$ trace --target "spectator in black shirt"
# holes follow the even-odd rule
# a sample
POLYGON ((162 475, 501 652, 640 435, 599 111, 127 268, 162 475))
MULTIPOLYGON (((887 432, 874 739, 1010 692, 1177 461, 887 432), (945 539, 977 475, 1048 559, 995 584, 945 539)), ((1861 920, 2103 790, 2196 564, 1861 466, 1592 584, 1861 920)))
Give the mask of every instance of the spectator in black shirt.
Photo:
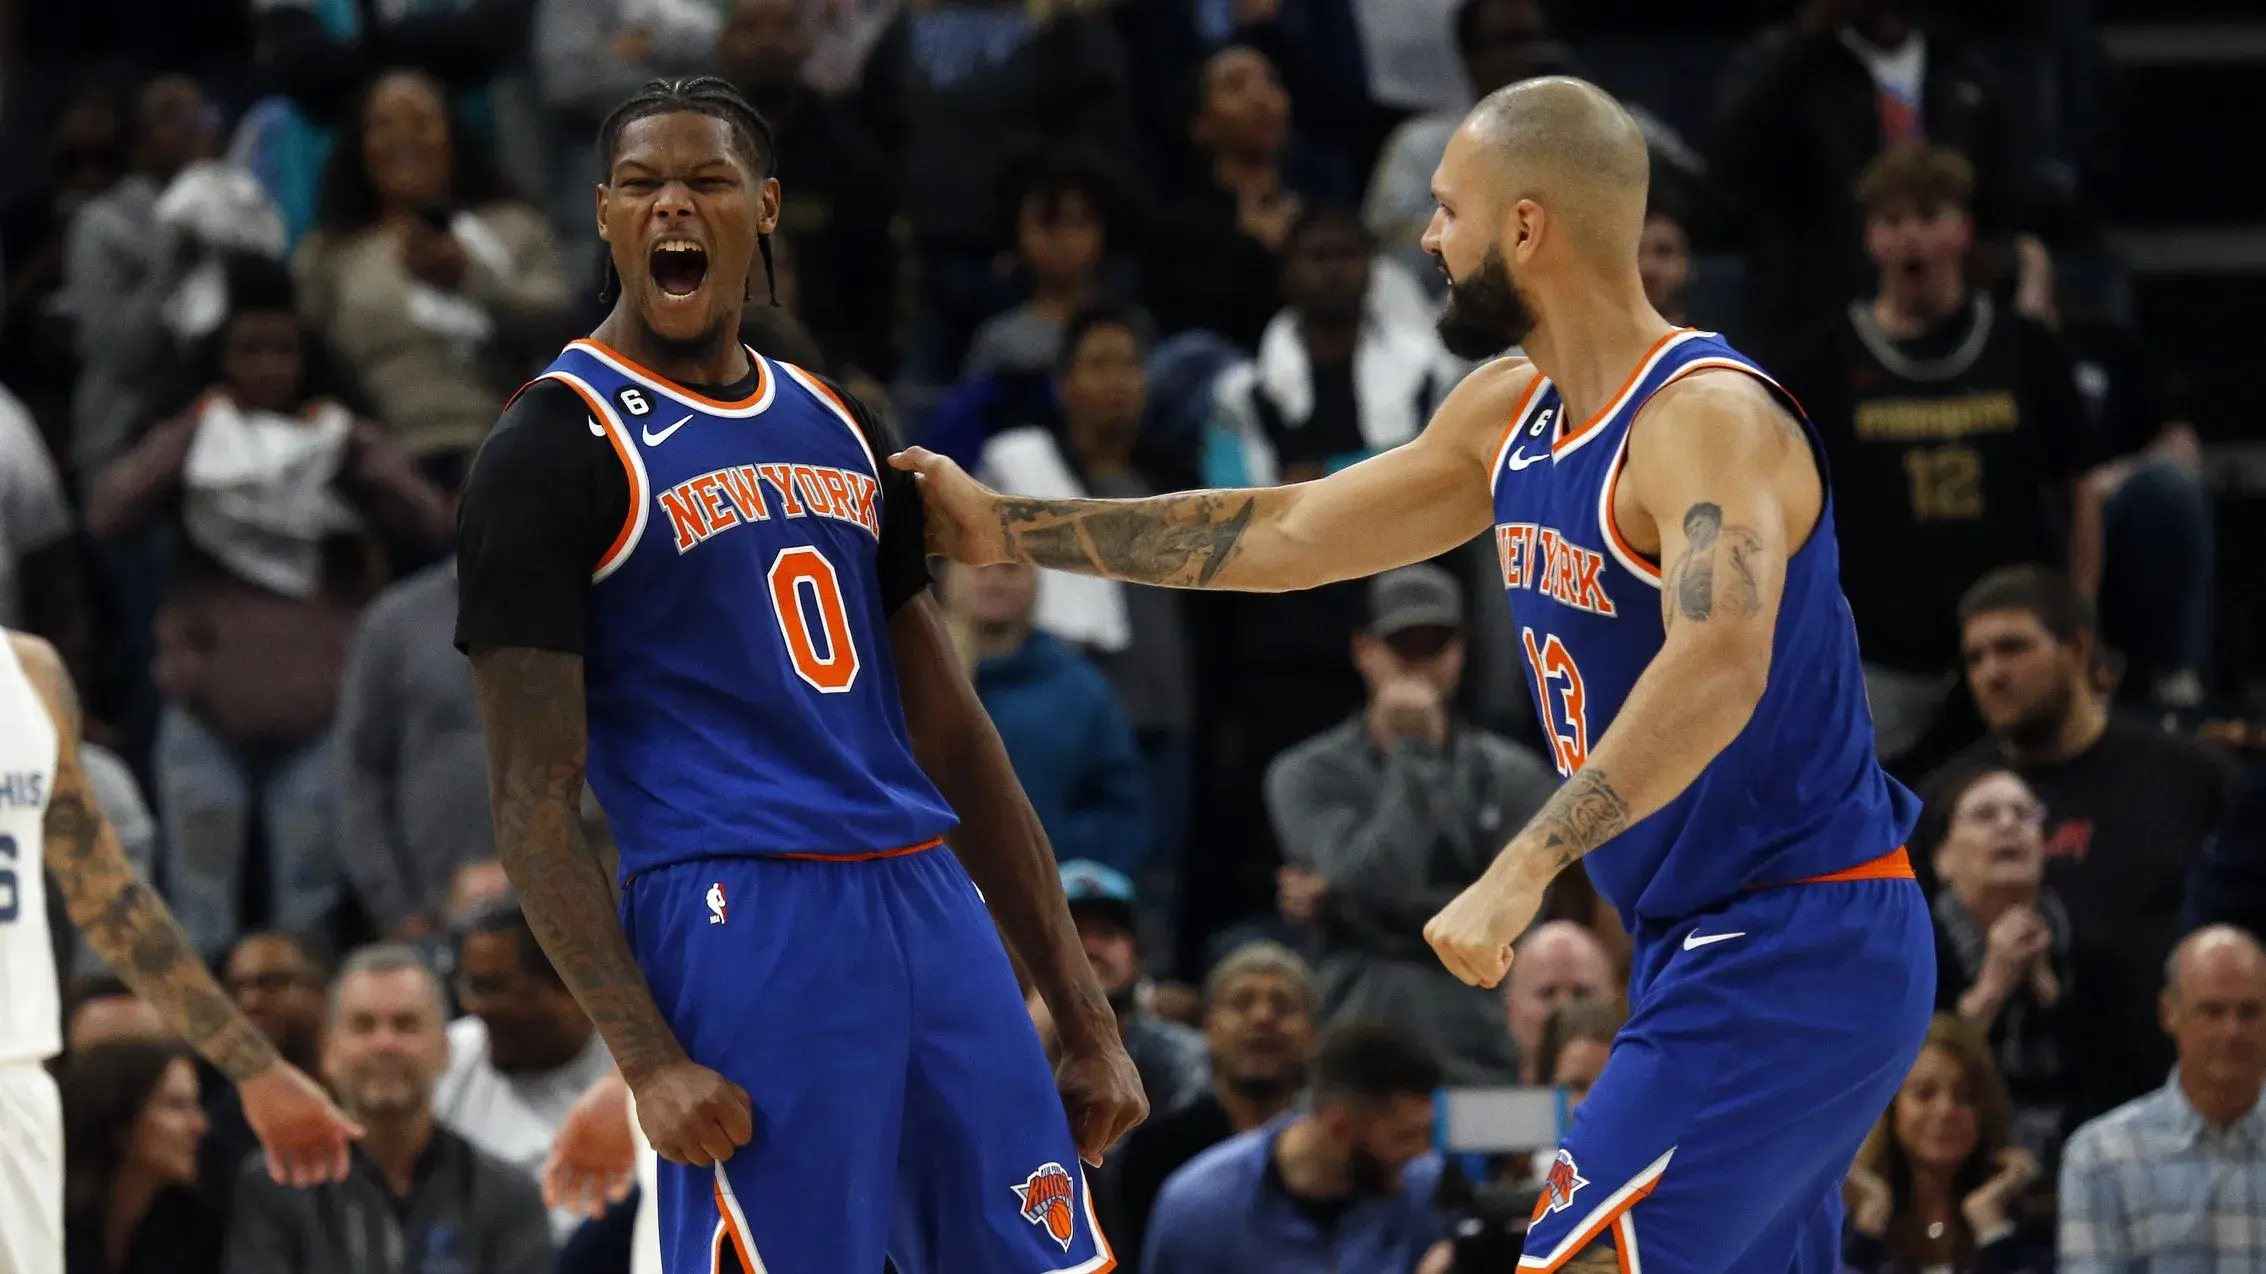
POLYGON ((1306 962, 1278 943, 1259 941, 1238 948, 1216 965, 1206 980, 1204 1028, 1210 1055, 1211 1087, 1182 1109, 1153 1119, 1134 1131, 1105 1165, 1114 1178, 1113 1216, 1105 1220, 1105 1230, 1116 1236, 1120 1269, 1140 1270, 1142 1240, 1155 1199, 1167 1178, 1199 1153, 1237 1134, 1256 1128, 1286 1111, 1305 1083, 1316 1050, 1318 999, 1306 962))
MULTIPOLYGON (((1956 761, 1999 761, 2021 776, 2044 805, 2045 882, 2066 903, 2075 935, 2111 946, 2114 981, 2088 1002, 2113 1018, 2114 1030, 2134 1048, 2134 1073, 2160 1077, 2172 1064, 2170 1044, 2155 1026, 2155 1007, 2166 959, 2176 938, 2189 867, 2229 807, 2234 768, 2225 755, 2196 740, 2111 716, 2091 680, 2096 632, 2091 608, 2065 577, 2038 567, 2011 567, 1992 572, 1974 585, 1959 604, 1968 686, 1991 734, 1956 761)), ((2136 1090, 2099 1095, 2109 1106, 2139 1095, 2136 1090)))
POLYGON ((1881 755, 1892 762, 1912 751, 1934 725, 1950 689, 1958 645, 1952 610, 1965 587, 1993 565, 2069 561, 2088 589, 2098 574, 2098 525, 2073 525, 2073 486, 2091 451, 2070 371, 2050 330, 2008 311, 1970 283, 1965 262, 1973 244, 1973 170, 1964 158, 1944 148, 1907 147, 1887 152, 1867 168, 1856 193, 1865 214, 1865 245, 1878 268, 1878 293, 1849 305, 1789 367, 1787 383, 1807 409, 1827 452, 1841 540, 1842 582, 1860 636, 1881 755))
POLYGON ((794 242, 802 318, 838 373, 851 366, 882 374, 889 368, 892 306, 878 301, 895 295, 897 254, 888 232, 896 206, 889 168, 878 145, 847 108, 820 95, 801 78, 811 47, 793 0, 737 0, 720 31, 717 52, 718 73, 738 87, 771 124, 778 142, 778 176, 781 183, 780 233, 794 242))

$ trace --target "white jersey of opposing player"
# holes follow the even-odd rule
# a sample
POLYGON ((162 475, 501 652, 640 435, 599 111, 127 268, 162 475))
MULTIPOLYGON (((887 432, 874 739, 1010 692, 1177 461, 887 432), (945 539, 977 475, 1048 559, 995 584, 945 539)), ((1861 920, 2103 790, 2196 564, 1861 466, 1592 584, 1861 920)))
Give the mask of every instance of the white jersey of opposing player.
POLYGON ((6 637, 0 634, 0 1063, 43 1061, 60 1051, 59 996, 43 874, 43 820, 58 761, 58 734, 44 703, 6 637))

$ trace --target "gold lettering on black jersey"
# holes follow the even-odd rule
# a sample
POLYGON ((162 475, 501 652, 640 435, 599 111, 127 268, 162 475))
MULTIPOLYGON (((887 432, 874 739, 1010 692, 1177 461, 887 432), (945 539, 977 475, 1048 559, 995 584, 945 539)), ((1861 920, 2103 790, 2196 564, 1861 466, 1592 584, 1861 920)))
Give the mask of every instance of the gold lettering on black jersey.
POLYGON ((1945 397, 1875 399, 1857 404, 1854 423, 1856 437, 1864 441, 1905 442, 1946 440, 2016 431, 2022 421, 2014 394, 2003 390, 1945 397))

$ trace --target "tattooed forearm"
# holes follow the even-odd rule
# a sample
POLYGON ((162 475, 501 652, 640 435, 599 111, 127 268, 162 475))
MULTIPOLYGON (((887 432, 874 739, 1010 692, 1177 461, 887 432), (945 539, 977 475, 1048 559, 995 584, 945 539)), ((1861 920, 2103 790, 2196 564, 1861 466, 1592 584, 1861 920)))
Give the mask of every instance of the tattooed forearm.
POLYGON ((1577 771, 1545 804, 1530 823, 1526 835, 1538 838, 1554 873, 1609 841, 1631 823, 1629 805, 1608 781, 1607 775, 1592 765, 1577 771))
POLYGON ((1704 622, 1720 610, 1736 617, 1749 617, 1760 611, 1763 598, 1757 571, 1763 542, 1750 528, 1737 524, 1725 525, 1721 507, 1708 501, 1691 505, 1683 520, 1686 549, 1672 566, 1672 587, 1664 591, 1664 620, 1671 626, 1677 617, 1704 622))
POLYGON ((513 648, 481 651, 473 656, 474 678, 486 728, 495 837, 498 851, 530 926, 566 984, 603 1036, 625 1078, 634 1084, 657 1067, 686 1056, 659 1012, 619 923, 612 879, 600 856, 586 848, 581 835, 580 800, 584 780, 586 728, 581 657, 555 652, 513 648))
POLYGON ((1236 556, 1258 501, 1252 492, 1201 491, 1139 500, 1002 500, 998 509, 1008 550, 1021 560, 1038 566, 1097 574, 1158 586, 1193 588, 1213 587, 1222 569, 1236 556))
POLYGON ((91 948, 184 1038, 233 1081, 241 1082, 266 1070, 278 1058, 274 1045, 235 1008, 156 893, 138 877, 111 829, 93 805, 75 763, 59 777, 44 820, 45 863, 54 873, 70 914, 91 948))

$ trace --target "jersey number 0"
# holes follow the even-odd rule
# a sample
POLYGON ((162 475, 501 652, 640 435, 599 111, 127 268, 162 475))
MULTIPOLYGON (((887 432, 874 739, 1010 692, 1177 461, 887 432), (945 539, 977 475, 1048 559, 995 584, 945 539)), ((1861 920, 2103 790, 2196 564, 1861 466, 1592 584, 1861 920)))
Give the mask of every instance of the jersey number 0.
POLYGON ((806 545, 782 549, 767 572, 775 614, 790 662, 801 679, 822 693, 844 693, 852 688, 860 668, 860 657, 851 636, 848 616, 835 566, 817 549, 806 545))

